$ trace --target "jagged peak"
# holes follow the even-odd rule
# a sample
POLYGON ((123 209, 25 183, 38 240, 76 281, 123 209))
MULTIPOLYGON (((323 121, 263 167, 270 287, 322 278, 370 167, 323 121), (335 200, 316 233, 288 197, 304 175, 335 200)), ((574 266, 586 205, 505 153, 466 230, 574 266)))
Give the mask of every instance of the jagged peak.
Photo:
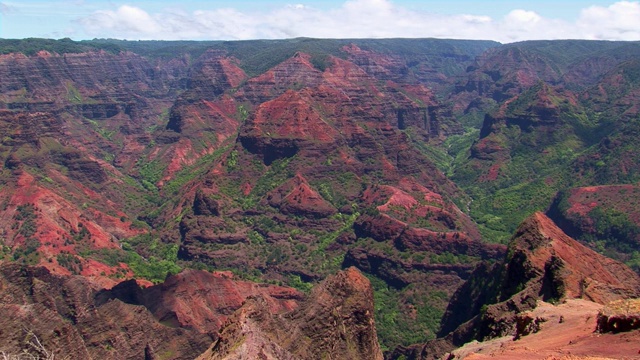
POLYGON ((534 113, 538 114, 544 112, 555 114, 565 97, 564 94, 562 94, 549 84, 539 80, 537 83, 522 93, 517 95, 513 100, 505 103, 504 107, 507 115, 512 114, 514 115, 522 113, 534 113))
POLYGON ((510 246, 514 246, 526 248, 530 250, 534 250, 544 246, 547 246, 556 239, 567 242, 567 238, 574 242, 576 241, 570 238, 549 219, 546 215, 541 212, 536 212, 521 223, 512 239, 510 246))
MULTIPOLYGON (((515 234, 509 247, 507 262, 512 269, 517 269, 531 279, 520 279, 527 281, 540 278, 542 288, 539 292, 545 292, 544 285, 554 286, 553 296, 572 298, 586 298, 592 301, 603 303, 620 298, 640 295, 640 277, 624 264, 604 256, 590 249, 567 235, 549 218, 541 212, 536 212, 524 221, 519 227, 515 234)), ((515 280, 515 274, 508 275, 515 280)))
POLYGON ((531 310, 540 304, 539 300, 548 301, 566 301, 570 299, 582 299, 601 304, 606 304, 617 299, 637 298, 640 294, 640 277, 634 272, 623 264, 605 257, 582 245, 567 235, 550 219, 542 213, 536 212, 523 221, 512 238, 505 261, 500 265, 492 265, 484 264, 476 269, 467 282, 459 288, 452 298, 442 322, 441 337, 456 328, 444 341, 450 341, 450 346, 459 346, 473 339, 480 340, 503 336, 514 333, 516 325, 516 314, 531 310))
POLYGON ((314 67, 314 66, 311 62, 312 55, 299 51, 294 54, 294 55, 277 65, 270 70, 279 70, 283 68, 287 68, 291 66, 297 66, 300 70, 311 71, 317 73, 321 73, 321 71, 314 67))
POLYGON ((282 213, 293 213, 313 217, 325 217, 333 214, 337 212, 334 206, 326 200, 310 185, 305 177, 298 172, 294 177, 285 182, 268 195, 268 200, 271 205, 279 208, 282 213))
POLYGON ((370 282, 357 268, 352 266, 342 271, 331 277, 327 278, 327 280, 319 286, 315 288, 311 296, 312 297, 322 297, 322 293, 335 293, 337 289, 345 290, 353 294, 359 294, 359 296, 365 296, 373 291, 370 282))

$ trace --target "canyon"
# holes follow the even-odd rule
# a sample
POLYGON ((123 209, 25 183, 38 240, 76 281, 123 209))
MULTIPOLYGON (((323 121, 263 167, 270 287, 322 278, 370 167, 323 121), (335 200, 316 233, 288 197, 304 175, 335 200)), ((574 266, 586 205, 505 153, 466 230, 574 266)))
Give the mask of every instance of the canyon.
POLYGON ((232 42, 156 42, 40 40, 0 41, 0 246, 0 297, 4 316, 0 350, 21 352, 36 338, 61 357, 83 358, 208 359, 294 359, 314 357, 356 359, 483 358, 482 350, 454 350, 467 342, 555 334, 549 321, 565 313, 594 320, 582 332, 594 331, 597 312, 613 301, 638 298, 640 290, 637 195, 639 178, 637 148, 640 43, 632 42, 534 41, 504 45, 488 41, 422 39, 326 40, 301 38, 288 40, 232 42), (547 325, 529 325, 542 317, 547 325))

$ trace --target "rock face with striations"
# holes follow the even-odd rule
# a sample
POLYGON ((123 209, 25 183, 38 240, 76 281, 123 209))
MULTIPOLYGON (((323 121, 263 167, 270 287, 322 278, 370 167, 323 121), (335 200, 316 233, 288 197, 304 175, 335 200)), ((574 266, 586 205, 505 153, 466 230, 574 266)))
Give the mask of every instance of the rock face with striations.
POLYGON ((541 213, 535 213, 521 224, 511 241, 505 260, 502 264, 491 267, 485 265, 476 269, 469 279, 454 295, 443 318, 440 338, 425 345, 406 349, 397 349, 392 358, 396 358, 402 354, 421 359, 434 359, 471 340, 484 340, 507 335, 515 335, 518 314, 535 308, 538 301, 561 301, 567 299, 583 299, 602 304, 621 299, 636 298, 640 295, 640 276, 620 262, 607 258, 582 245, 562 232, 548 217, 541 213))
POLYGON ((333 276, 329 277, 314 289, 307 300, 301 303, 298 309, 281 315, 274 315, 268 311, 264 298, 258 297, 249 299, 225 324, 218 339, 207 352, 197 359, 203 360, 260 358, 264 359, 307 359, 311 358, 334 359, 363 359, 382 360, 382 354, 378 344, 373 315, 373 292, 368 280, 356 268, 349 268, 333 276))
POLYGON ((108 291, 80 276, 53 275, 43 267, 26 267, 15 264, 5 264, 0 267, 0 348, 7 353, 20 353, 36 336, 46 349, 57 357, 71 355, 75 358, 130 359, 152 358, 192 359, 202 353, 201 359, 239 359, 256 358, 289 359, 325 358, 330 359, 382 359, 373 318, 373 292, 369 282, 356 268, 350 268, 328 278, 314 289, 308 297, 291 288, 231 280, 227 275, 191 270, 168 278, 166 282, 144 289, 132 280, 123 282, 108 291), (217 339, 206 352, 213 339, 217 339))
MULTIPOLYGON (((539 299, 547 301, 571 298, 580 298, 603 304, 620 299, 640 296, 640 277, 624 264, 603 256, 581 244, 564 233, 547 217, 541 213, 536 213, 522 223, 510 244, 507 257, 503 265, 494 272, 494 279, 501 279, 490 286, 484 286, 486 292, 493 293, 496 304, 490 305, 482 320, 488 323, 493 323, 492 328, 486 328, 477 333, 480 337, 499 336, 510 331, 513 323, 506 319, 515 314, 509 314, 509 308, 515 308, 523 311, 535 306, 535 301, 539 299)), ((469 296, 462 293, 472 291, 470 287, 462 287, 459 294, 453 298, 448 311, 443 320, 443 330, 449 326, 449 315, 453 320, 459 308, 467 307, 469 296)), ((483 270, 470 281, 481 282, 483 270)))
POLYGON ((636 297, 640 295, 640 277, 623 264, 601 255, 572 239, 556 226, 548 217, 541 213, 536 213, 522 224, 514 236, 508 252, 511 256, 507 258, 504 288, 502 299, 523 287, 545 299, 582 298, 603 304, 622 298, 636 297))
POLYGON ((304 299, 304 295, 295 289, 279 286, 262 284, 232 279, 232 274, 217 273, 195 270, 186 270, 178 274, 170 276, 163 283, 146 288, 139 287, 134 280, 125 281, 111 289, 102 291, 95 297, 98 304, 106 303, 113 299, 118 299, 126 303, 145 306, 160 322, 176 327, 191 328, 203 333, 215 334, 221 327, 228 316, 241 307, 246 298, 253 296, 259 296, 263 298, 269 312, 276 314, 296 309, 299 302, 304 299))
POLYGON ((19 353, 23 349, 31 350, 25 340, 35 335, 42 344, 57 357, 71 356, 86 359, 134 359, 151 358, 192 359, 205 351, 229 316, 243 305, 244 299, 259 296, 267 313, 272 314, 291 313, 304 298, 303 294, 291 288, 233 280, 229 274, 214 274, 204 271, 191 270, 169 277, 164 283, 146 288, 141 287, 133 280, 125 281, 107 290, 81 276, 56 275, 41 267, 27 267, 14 264, 2 264, 0 269, 0 349, 9 353, 19 353))
POLYGON ((25 267, 14 264, 3 264, 0 268, 0 326, 2 333, 0 337, 0 348, 9 353, 19 353, 23 349, 32 350, 23 342, 31 332, 42 344, 58 358, 70 357, 88 359, 143 359, 147 348, 152 348, 154 354, 171 354, 174 359, 192 359, 207 348, 211 340, 210 336, 193 330, 162 325, 146 308, 127 304, 116 299, 97 305, 95 298, 99 288, 83 277, 54 275, 43 267, 25 267))
MULTIPOLYGON (((180 221, 181 239, 180 258, 200 261, 222 267, 246 267, 317 280, 329 274, 323 258, 340 258, 348 249, 348 239, 369 237, 366 231, 357 230, 358 225, 370 219, 362 214, 364 208, 379 209, 392 219, 383 225, 406 230, 398 241, 393 237, 375 239, 396 247, 399 252, 430 252, 439 254, 463 248, 469 256, 494 257, 502 252, 503 248, 484 245, 474 223, 453 201, 465 197, 424 154, 414 148, 406 129, 422 141, 440 141, 443 136, 457 132, 455 126, 445 126, 434 94, 424 86, 381 81, 357 63, 328 55, 323 71, 312 65, 310 55, 299 52, 260 75, 247 81, 227 95, 246 110, 244 120, 239 123, 237 140, 194 186, 200 189, 194 195, 194 214, 187 213, 180 221), (204 216, 202 194, 206 191, 216 201, 218 217, 204 216), (374 183, 385 183, 381 191, 374 183), (236 229, 233 234, 226 229, 236 229)), ((219 104, 226 94, 213 101, 219 104)))

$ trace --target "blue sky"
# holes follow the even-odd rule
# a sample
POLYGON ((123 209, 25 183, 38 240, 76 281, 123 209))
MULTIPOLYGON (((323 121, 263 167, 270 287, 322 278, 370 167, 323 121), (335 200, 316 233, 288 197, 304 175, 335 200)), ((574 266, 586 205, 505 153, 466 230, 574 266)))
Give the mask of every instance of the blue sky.
POLYGON ((192 0, 174 1, 61 0, 53 1, 29 0, 0 0, 0 38, 44 37, 51 38, 69 37, 76 40, 97 38, 148 39, 227 39, 286 38, 302 36, 327 38, 386 37, 426 37, 488 39, 506 42, 535 39, 575 38, 619 40, 640 40, 640 1, 469 1, 356 0, 306 1, 261 1, 239 0, 233 2, 192 0))

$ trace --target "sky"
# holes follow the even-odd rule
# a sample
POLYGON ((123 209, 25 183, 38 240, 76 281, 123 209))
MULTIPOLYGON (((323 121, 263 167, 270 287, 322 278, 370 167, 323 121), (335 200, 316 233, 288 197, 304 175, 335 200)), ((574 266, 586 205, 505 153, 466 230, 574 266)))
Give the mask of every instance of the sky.
POLYGON ((320 0, 264 1, 249 0, 223 1, 185 0, 145 1, 89 0, 0 0, 0 38, 22 38, 33 37, 82 40, 97 38, 111 38, 133 40, 220 40, 273 39, 303 37, 328 38, 422 38, 429 37, 442 38, 495 40, 503 43, 539 39, 571 39, 640 40, 640 1, 557 1, 540 0, 536 1, 502 0, 489 1, 369 0, 320 0))

